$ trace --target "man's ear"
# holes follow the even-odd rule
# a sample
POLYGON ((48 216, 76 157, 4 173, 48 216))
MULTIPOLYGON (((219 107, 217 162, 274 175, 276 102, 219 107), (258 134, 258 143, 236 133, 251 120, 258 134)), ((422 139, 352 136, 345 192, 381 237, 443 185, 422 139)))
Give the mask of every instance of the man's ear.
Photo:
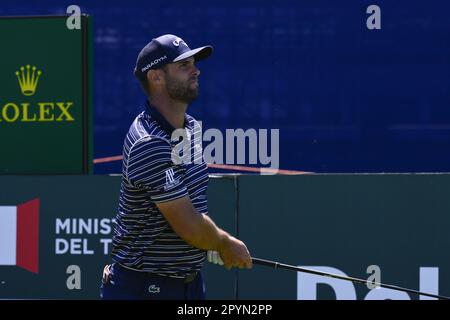
POLYGON ((157 82, 157 83, 162 81, 163 79, 162 75, 160 71, 161 70, 155 70, 151 69, 147 74, 147 78, 149 82, 157 82))
POLYGON ((152 82, 156 81, 157 75, 155 71, 156 70, 149 70, 147 74, 147 79, 149 83, 152 82))

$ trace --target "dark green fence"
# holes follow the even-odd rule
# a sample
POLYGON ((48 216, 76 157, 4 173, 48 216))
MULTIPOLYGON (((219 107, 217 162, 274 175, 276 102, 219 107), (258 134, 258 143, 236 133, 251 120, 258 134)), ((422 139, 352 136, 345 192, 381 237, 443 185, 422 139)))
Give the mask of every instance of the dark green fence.
MULTIPOLYGON (((209 191, 209 213, 220 226, 243 239, 254 256, 306 267, 319 267, 357 277, 368 278, 367 267, 371 265, 380 266, 382 282, 446 295, 450 294, 450 261, 447 256, 450 245, 448 230, 450 223, 450 174, 409 175, 381 174, 375 175, 232 176, 211 179, 209 191)), ((120 178, 104 176, 0 176, 0 220, 6 218, 7 208, 15 207, 34 199, 39 199, 39 271, 34 273, 7 262, 6 255, 14 251, 4 240, 0 249, 0 298, 32 298, 97 299, 102 266, 110 260, 108 253, 113 218, 116 212, 120 178), (69 266, 79 266, 81 289, 71 288, 75 286, 69 266)), ((205 270, 209 299, 335 299, 381 299, 385 298, 404 299, 409 295, 379 289, 370 291, 365 286, 334 282, 328 279, 255 265, 253 270, 229 271, 214 265, 206 265, 205 270)), ((3 230, 0 239, 12 239, 7 235, 16 230, 3 230)))

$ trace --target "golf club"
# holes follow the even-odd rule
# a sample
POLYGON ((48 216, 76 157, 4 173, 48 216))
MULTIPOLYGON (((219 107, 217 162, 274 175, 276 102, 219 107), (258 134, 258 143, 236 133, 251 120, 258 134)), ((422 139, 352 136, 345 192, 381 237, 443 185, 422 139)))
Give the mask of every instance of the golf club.
POLYGON ((253 264, 262 265, 272 267, 276 269, 286 269, 301 272, 313 274, 321 276, 339 279, 364 284, 370 284, 377 287, 381 287, 389 289, 411 293, 419 295, 431 297, 440 299, 445 300, 450 300, 450 297, 434 294, 422 292, 419 291, 392 285, 374 282, 368 280, 351 277, 344 276, 330 273, 323 272, 316 270, 299 267, 268 260, 257 258, 252 257, 253 264))

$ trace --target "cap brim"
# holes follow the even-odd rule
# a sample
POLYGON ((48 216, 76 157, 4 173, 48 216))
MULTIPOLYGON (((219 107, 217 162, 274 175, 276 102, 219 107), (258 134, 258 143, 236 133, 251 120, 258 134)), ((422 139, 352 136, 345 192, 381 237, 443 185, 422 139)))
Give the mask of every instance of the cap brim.
POLYGON ((213 50, 213 46, 204 46, 199 48, 193 49, 182 54, 176 57, 173 61, 174 62, 180 61, 188 58, 194 56, 197 62, 198 61, 204 59, 208 57, 212 54, 213 50))

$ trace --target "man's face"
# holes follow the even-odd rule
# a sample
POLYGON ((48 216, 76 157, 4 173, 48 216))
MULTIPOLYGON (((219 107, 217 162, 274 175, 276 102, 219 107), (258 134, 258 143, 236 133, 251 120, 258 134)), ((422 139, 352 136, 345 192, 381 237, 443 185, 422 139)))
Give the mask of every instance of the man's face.
POLYGON ((181 61, 169 64, 164 69, 166 86, 169 96, 175 100, 178 100, 187 103, 194 101, 197 98, 199 89, 198 78, 200 71, 196 67, 194 58, 192 57, 181 61))

